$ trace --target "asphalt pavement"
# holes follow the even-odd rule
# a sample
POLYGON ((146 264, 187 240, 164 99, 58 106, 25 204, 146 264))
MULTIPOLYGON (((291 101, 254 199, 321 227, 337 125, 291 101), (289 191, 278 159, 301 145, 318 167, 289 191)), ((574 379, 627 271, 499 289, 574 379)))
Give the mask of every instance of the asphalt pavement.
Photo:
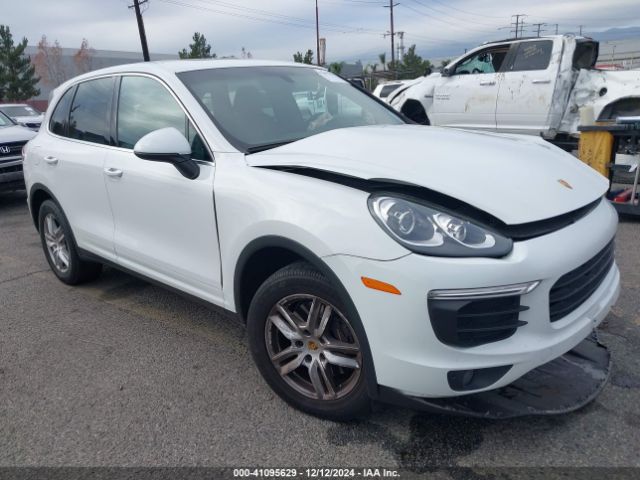
POLYGON ((550 417, 530 417, 498 421, 429 415, 394 407, 383 407, 366 420, 345 424, 324 421, 301 413, 284 404, 265 384, 250 359, 244 327, 232 316, 203 306, 110 268, 98 280, 76 288, 60 283, 49 270, 22 193, 0 195, 0 466, 320 466, 388 466, 421 473, 437 467, 563 466, 640 467, 640 222, 621 218, 617 240, 617 261, 622 274, 622 292, 618 303, 602 325, 600 338, 610 349, 614 363, 611 380, 601 395, 591 404, 575 413, 550 417))

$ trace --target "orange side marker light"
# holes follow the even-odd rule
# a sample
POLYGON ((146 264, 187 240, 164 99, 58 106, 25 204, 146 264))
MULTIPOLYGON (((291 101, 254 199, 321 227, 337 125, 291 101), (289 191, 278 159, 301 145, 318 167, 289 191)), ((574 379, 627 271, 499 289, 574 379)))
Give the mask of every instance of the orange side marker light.
POLYGON ((364 285, 368 288, 380 291, 397 295, 401 295, 401 292, 394 286, 388 283, 384 282, 378 280, 363 276, 361 279, 364 285))

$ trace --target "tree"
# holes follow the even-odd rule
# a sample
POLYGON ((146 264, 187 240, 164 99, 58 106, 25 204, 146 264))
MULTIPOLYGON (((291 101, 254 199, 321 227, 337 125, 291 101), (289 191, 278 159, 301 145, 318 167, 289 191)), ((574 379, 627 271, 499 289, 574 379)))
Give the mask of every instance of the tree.
POLYGON ((396 61, 396 63, 393 67, 398 79, 412 79, 424 75, 432 66, 429 60, 424 59, 415 52, 416 46, 414 43, 408 50, 401 62, 396 61))
POLYGON ((308 64, 313 64, 313 52, 310 48, 304 55, 300 52, 299 51, 294 54, 293 55, 294 62, 308 64))
POLYGON ((340 75, 342 71, 344 64, 344 62, 332 62, 329 66, 329 71, 337 75, 340 75))
POLYGON ((246 59, 252 59, 253 57, 252 53, 249 51, 244 48, 246 47, 242 47, 241 52, 241 58, 246 59))
POLYGON ((200 32, 195 32, 192 38, 194 43, 189 44, 189 51, 183 48, 182 51, 178 52, 180 59, 206 58, 216 58, 216 54, 211 52, 211 45, 207 43, 207 41, 204 35, 199 33, 200 32))
POLYGON ((88 40, 83 38, 80 48, 74 55, 73 58, 78 73, 85 73, 92 70, 93 64, 93 57, 95 53, 95 50, 89 46, 88 40))
POLYGON ((52 87, 56 87, 68 79, 69 75, 66 67, 63 62, 62 53, 62 48, 57 40, 54 41, 53 45, 49 44, 46 35, 43 35, 37 47, 37 52, 33 60, 36 72, 40 76, 43 83, 52 87))
POLYGON ((16 46, 14 43, 12 35, 8 26, 0 25, 0 100, 17 101, 25 100, 38 95, 40 91, 36 86, 39 80, 35 73, 35 69, 31 62, 29 57, 23 54, 27 45, 27 39, 23 38, 21 42, 16 46))
POLYGON ((387 70, 386 69, 386 53, 380 53, 378 56, 383 71, 387 70))

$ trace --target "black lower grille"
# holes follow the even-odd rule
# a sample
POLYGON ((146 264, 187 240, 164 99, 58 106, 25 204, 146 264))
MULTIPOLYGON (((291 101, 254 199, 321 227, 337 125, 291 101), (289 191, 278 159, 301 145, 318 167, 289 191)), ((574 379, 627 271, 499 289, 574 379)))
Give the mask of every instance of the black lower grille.
POLYGON ((566 316, 583 304, 599 287, 614 263, 614 241, 612 240, 609 244, 588 261, 579 267, 561 277, 551 288, 549 301, 550 309, 550 321, 554 322, 566 316))
POLYGON ((509 296, 500 298, 449 300, 451 299, 429 299, 428 305, 430 317, 434 332, 439 340, 448 345, 462 347, 471 347, 502 340, 507 338, 514 334, 518 328, 527 324, 519 319, 519 313, 529 308, 520 304, 520 296, 509 296))

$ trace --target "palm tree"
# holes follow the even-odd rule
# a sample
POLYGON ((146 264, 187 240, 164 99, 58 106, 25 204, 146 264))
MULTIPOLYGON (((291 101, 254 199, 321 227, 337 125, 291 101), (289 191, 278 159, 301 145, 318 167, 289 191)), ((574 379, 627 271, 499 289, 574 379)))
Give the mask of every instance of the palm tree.
POLYGON ((386 53, 380 53, 378 57, 382 66, 382 70, 385 71, 386 69, 386 53))

